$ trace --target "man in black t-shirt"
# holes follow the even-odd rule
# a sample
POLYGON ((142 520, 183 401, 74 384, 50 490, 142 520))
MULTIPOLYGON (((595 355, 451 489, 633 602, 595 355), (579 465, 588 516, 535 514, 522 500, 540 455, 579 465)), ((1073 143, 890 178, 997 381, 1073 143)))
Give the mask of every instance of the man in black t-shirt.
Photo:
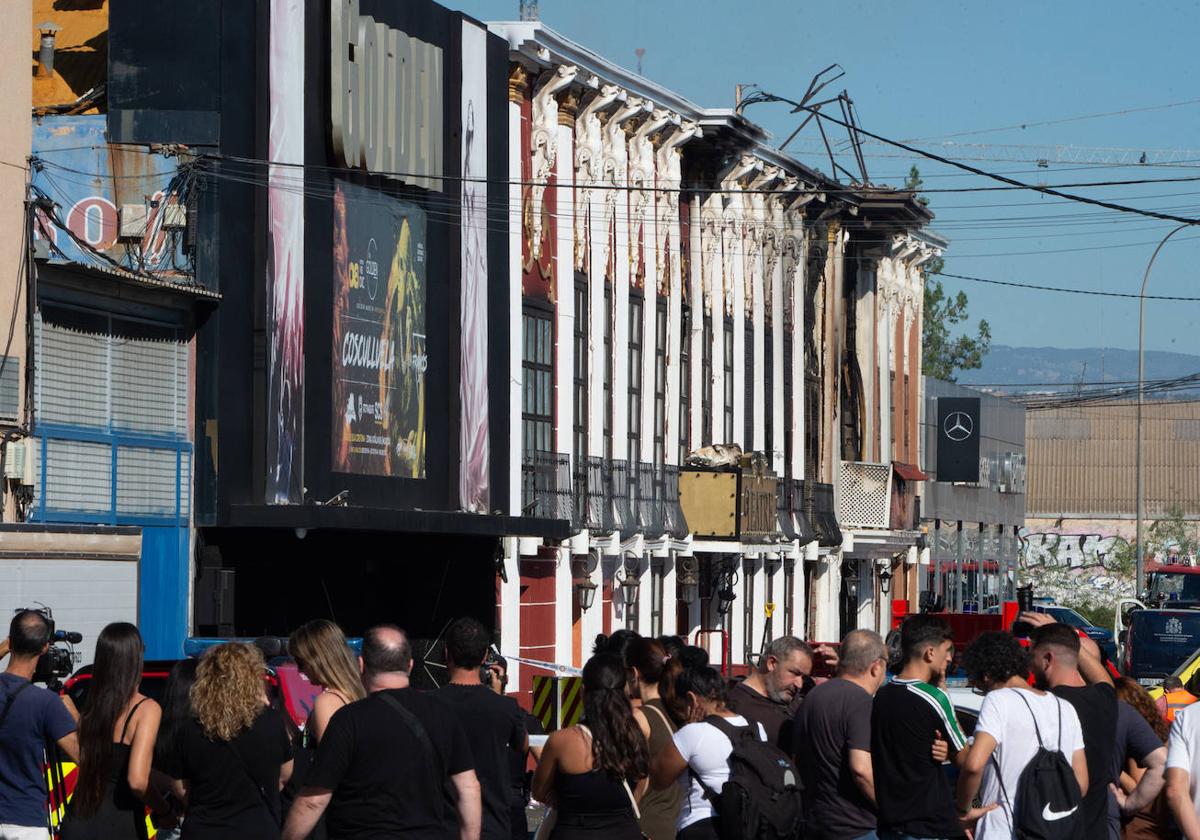
POLYGON ((412 840, 476 840, 480 837, 481 804, 480 789, 467 736, 454 714, 442 703, 409 687, 412 650, 402 630, 386 624, 367 631, 363 637, 360 664, 368 697, 335 712, 322 738, 305 786, 291 808, 283 834, 283 840, 304 840, 328 807, 326 826, 330 840, 370 840, 403 836, 412 840), (447 788, 451 789, 458 815, 458 832, 448 829, 447 788))
POLYGON ((1071 703, 1075 707, 1082 726, 1089 776, 1088 790, 1083 803, 1087 820, 1087 836, 1118 838, 1121 832, 1120 816, 1137 813, 1155 800, 1162 789, 1167 753, 1166 747, 1137 711, 1117 699, 1111 676, 1104 666, 1095 642, 1080 635, 1076 629, 1053 621, 1050 616, 1042 613, 1024 613, 1018 618, 1037 626, 1031 638, 1032 668, 1039 684, 1071 703), (1146 770, 1129 796, 1118 788, 1110 789, 1109 783, 1117 783, 1129 758, 1146 770))
POLYGON ((840 660, 836 678, 816 686, 807 696, 795 721, 795 761, 804 784, 809 837, 825 840, 848 840, 874 836, 877 825, 874 780, 870 750, 872 699, 886 678, 887 651, 880 634, 867 630, 853 630, 843 638, 839 650, 840 660))
MULTIPOLYGON (((933 754, 935 739, 945 740, 954 761, 960 765, 966 740, 948 697, 937 687, 953 659, 954 649, 951 630, 943 618, 924 614, 909 617, 901 627, 902 671, 875 694, 871 722, 871 755, 880 837, 961 838, 965 836, 947 776, 933 754)), ((974 820, 979 814, 962 814, 962 820, 974 820)))
POLYGON ((770 642, 759 658, 757 668, 728 692, 727 706, 730 710, 763 727, 768 741, 787 752, 792 746, 792 722, 801 701, 801 693, 810 681, 816 652, 808 644, 794 636, 783 636, 770 642))
POLYGON ((1117 700, 1111 677, 1100 661, 1095 643, 1089 639, 1085 646, 1074 628, 1054 622, 1050 616, 1039 613, 1022 613, 1018 619, 1036 625, 1031 637, 1031 666, 1039 688, 1048 690, 1072 704, 1081 722, 1088 773, 1088 788, 1083 799, 1084 833, 1087 838, 1105 838, 1108 833, 1107 815, 1109 795, 1108 785, 1112 780, 1114 737, 1118 720, 1117 700))
POLYGON ((466 731, 473 755, 476 774, 481 787, 483 808, 481 837, 485 840, 511 840, 511 823, 509 793, 511 786, 511 755, 524 756, 528 741, 522 711, 515 700, 496 693, 482 684, 480 670, 484 664, 490 644, 489 634, 482 624, 473 618, 460 618, 451 624, 445 635, 446 660, 449 682, 432 694, 451 709, 466 731))

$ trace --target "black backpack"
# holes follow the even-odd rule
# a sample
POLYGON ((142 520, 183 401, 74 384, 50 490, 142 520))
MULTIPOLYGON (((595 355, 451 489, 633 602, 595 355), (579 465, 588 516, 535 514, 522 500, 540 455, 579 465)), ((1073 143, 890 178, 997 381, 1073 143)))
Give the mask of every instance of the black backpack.
POLYGON ((719 793, 708 787, 692 770, 688 769, 716 813, 717 835, 724 840, 791 840, 799 835, 803 824, 802 785, 792 761, 781 749, 759 738, 757 725, 737 726, 716 715, 704 719, 731 740, 732 750, 729 760, 730 775, 719 793))
POLYGON ((1029 710, 1033 720, 1039 748, 1019 776, 1015 800, 1010 797, 1004 787, 999 765, 993 752, 992 758, 1003 796, 1013 823, 1014 837, 1018 840, 1071 840, 1084 837, 1083 798, 1072 767, 1061 751, 1062 700, 1055 697, 1058 710, 1059 732, 1059 744, 1056 750, 1048 750, 1042 740, 1036 716, 1026 700, 1017 689, 1017 694, 1029 710))

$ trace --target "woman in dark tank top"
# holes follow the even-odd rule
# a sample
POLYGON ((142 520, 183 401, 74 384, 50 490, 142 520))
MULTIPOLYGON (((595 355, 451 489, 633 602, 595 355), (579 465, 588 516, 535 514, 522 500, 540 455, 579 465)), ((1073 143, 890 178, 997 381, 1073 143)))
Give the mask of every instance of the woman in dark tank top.
POLYGON ((639 840, 642 836, 637 820, 636 794, 644 790, 648 769, 647 745, 626 693, 626 675, 623 660, 608 654, 600 654, 590 659, 583 670, 584 724, 553 733, 548 740, 533 781, 533 797, 552 805, 554 825, 547 836, 552 840, 639 840))
POLYGON ((98 637, 93 673, 79 727, 81 756, 78 777, 61 836, 63 840, 142 840, 147 836, 146 805, 167 821, 169 808, 149 780, 161 714, 158 704, 139 693, 144 647, 139 631, 131 624, 121 622, 107 625, 98 637))
MULTIPOLYGON (((638 638, 629 645, 625 653, 630 693, 635 702, 640 700, 640 706, 634 711, 648 742, 648 749, 651 759, 669 745, 676 728, 660 693, 662 683, 672 689, 674 677, 681 669, 679 663, 668 656, 663 645, 655 639, 638 638)), ((651 840, 673 840, 676 835, 676 824, 682 802, 682 788, 676 784, 664 789, 647 791, 639 802, 641 813, 639 828, 651 840)))

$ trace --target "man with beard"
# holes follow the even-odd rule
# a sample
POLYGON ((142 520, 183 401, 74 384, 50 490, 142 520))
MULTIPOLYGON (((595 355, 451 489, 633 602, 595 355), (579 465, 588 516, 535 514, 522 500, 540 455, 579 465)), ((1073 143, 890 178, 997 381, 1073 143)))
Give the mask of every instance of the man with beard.
POLYGON ((815 651, 803 641, 793 636, 783 636, 770 642, 759 659, 757 669, 728 692, 727 706, 729 710, 763 726, 769 742, 789 753, 792 746, 791 723, 798 704, 797 699, 812 673, 815 651))

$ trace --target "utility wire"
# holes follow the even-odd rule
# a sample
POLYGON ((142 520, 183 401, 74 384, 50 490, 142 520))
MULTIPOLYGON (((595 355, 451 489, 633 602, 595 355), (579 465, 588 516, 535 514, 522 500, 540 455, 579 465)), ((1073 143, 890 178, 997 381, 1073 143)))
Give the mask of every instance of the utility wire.
MULTIPOLYGON (((1200 219, 1188 218, 1141 209, 1070 193, 1062 192, 1059 188, 1028 184, 1006 176, 991 172, 957 161, 878 135, 826 114, 816 108, 792 103, 797 107, 825 120, 871 138, 906 150, 938 162, 1009 185, 1013 188, 1031 190, 1124 213, 1131 213, 1191 225, 1200 225, 1200 219)), ((785 102, 791 101, 771 95, 775 99, 785 102)), ((1069 188, 1073 185, 1061 185, 1069 188)))
MULTIPOLYGON (((1136 294, 1080 289, 1003 281, 939 271, 928 273, 944 277, 999 286, 1091 296, 1120 298, 1127 299, 1139 299, 1143 296, 1136 294)), ((1152 295, 1145 295, 1145 300, 1156 300, 1182 302, 1200 302, 1200 297, 1152 295)))
POLYGON ((1159 110, 1191 105, 1200 104, 1200 98, 1158 105, 1134 107, 1115 111, 1088 114, 1047 120, 1026 122, 992 128, 971 130, 919 138, 911 138, 906 142, 924 142, 1012 130, 1061 124, 1159 110))

